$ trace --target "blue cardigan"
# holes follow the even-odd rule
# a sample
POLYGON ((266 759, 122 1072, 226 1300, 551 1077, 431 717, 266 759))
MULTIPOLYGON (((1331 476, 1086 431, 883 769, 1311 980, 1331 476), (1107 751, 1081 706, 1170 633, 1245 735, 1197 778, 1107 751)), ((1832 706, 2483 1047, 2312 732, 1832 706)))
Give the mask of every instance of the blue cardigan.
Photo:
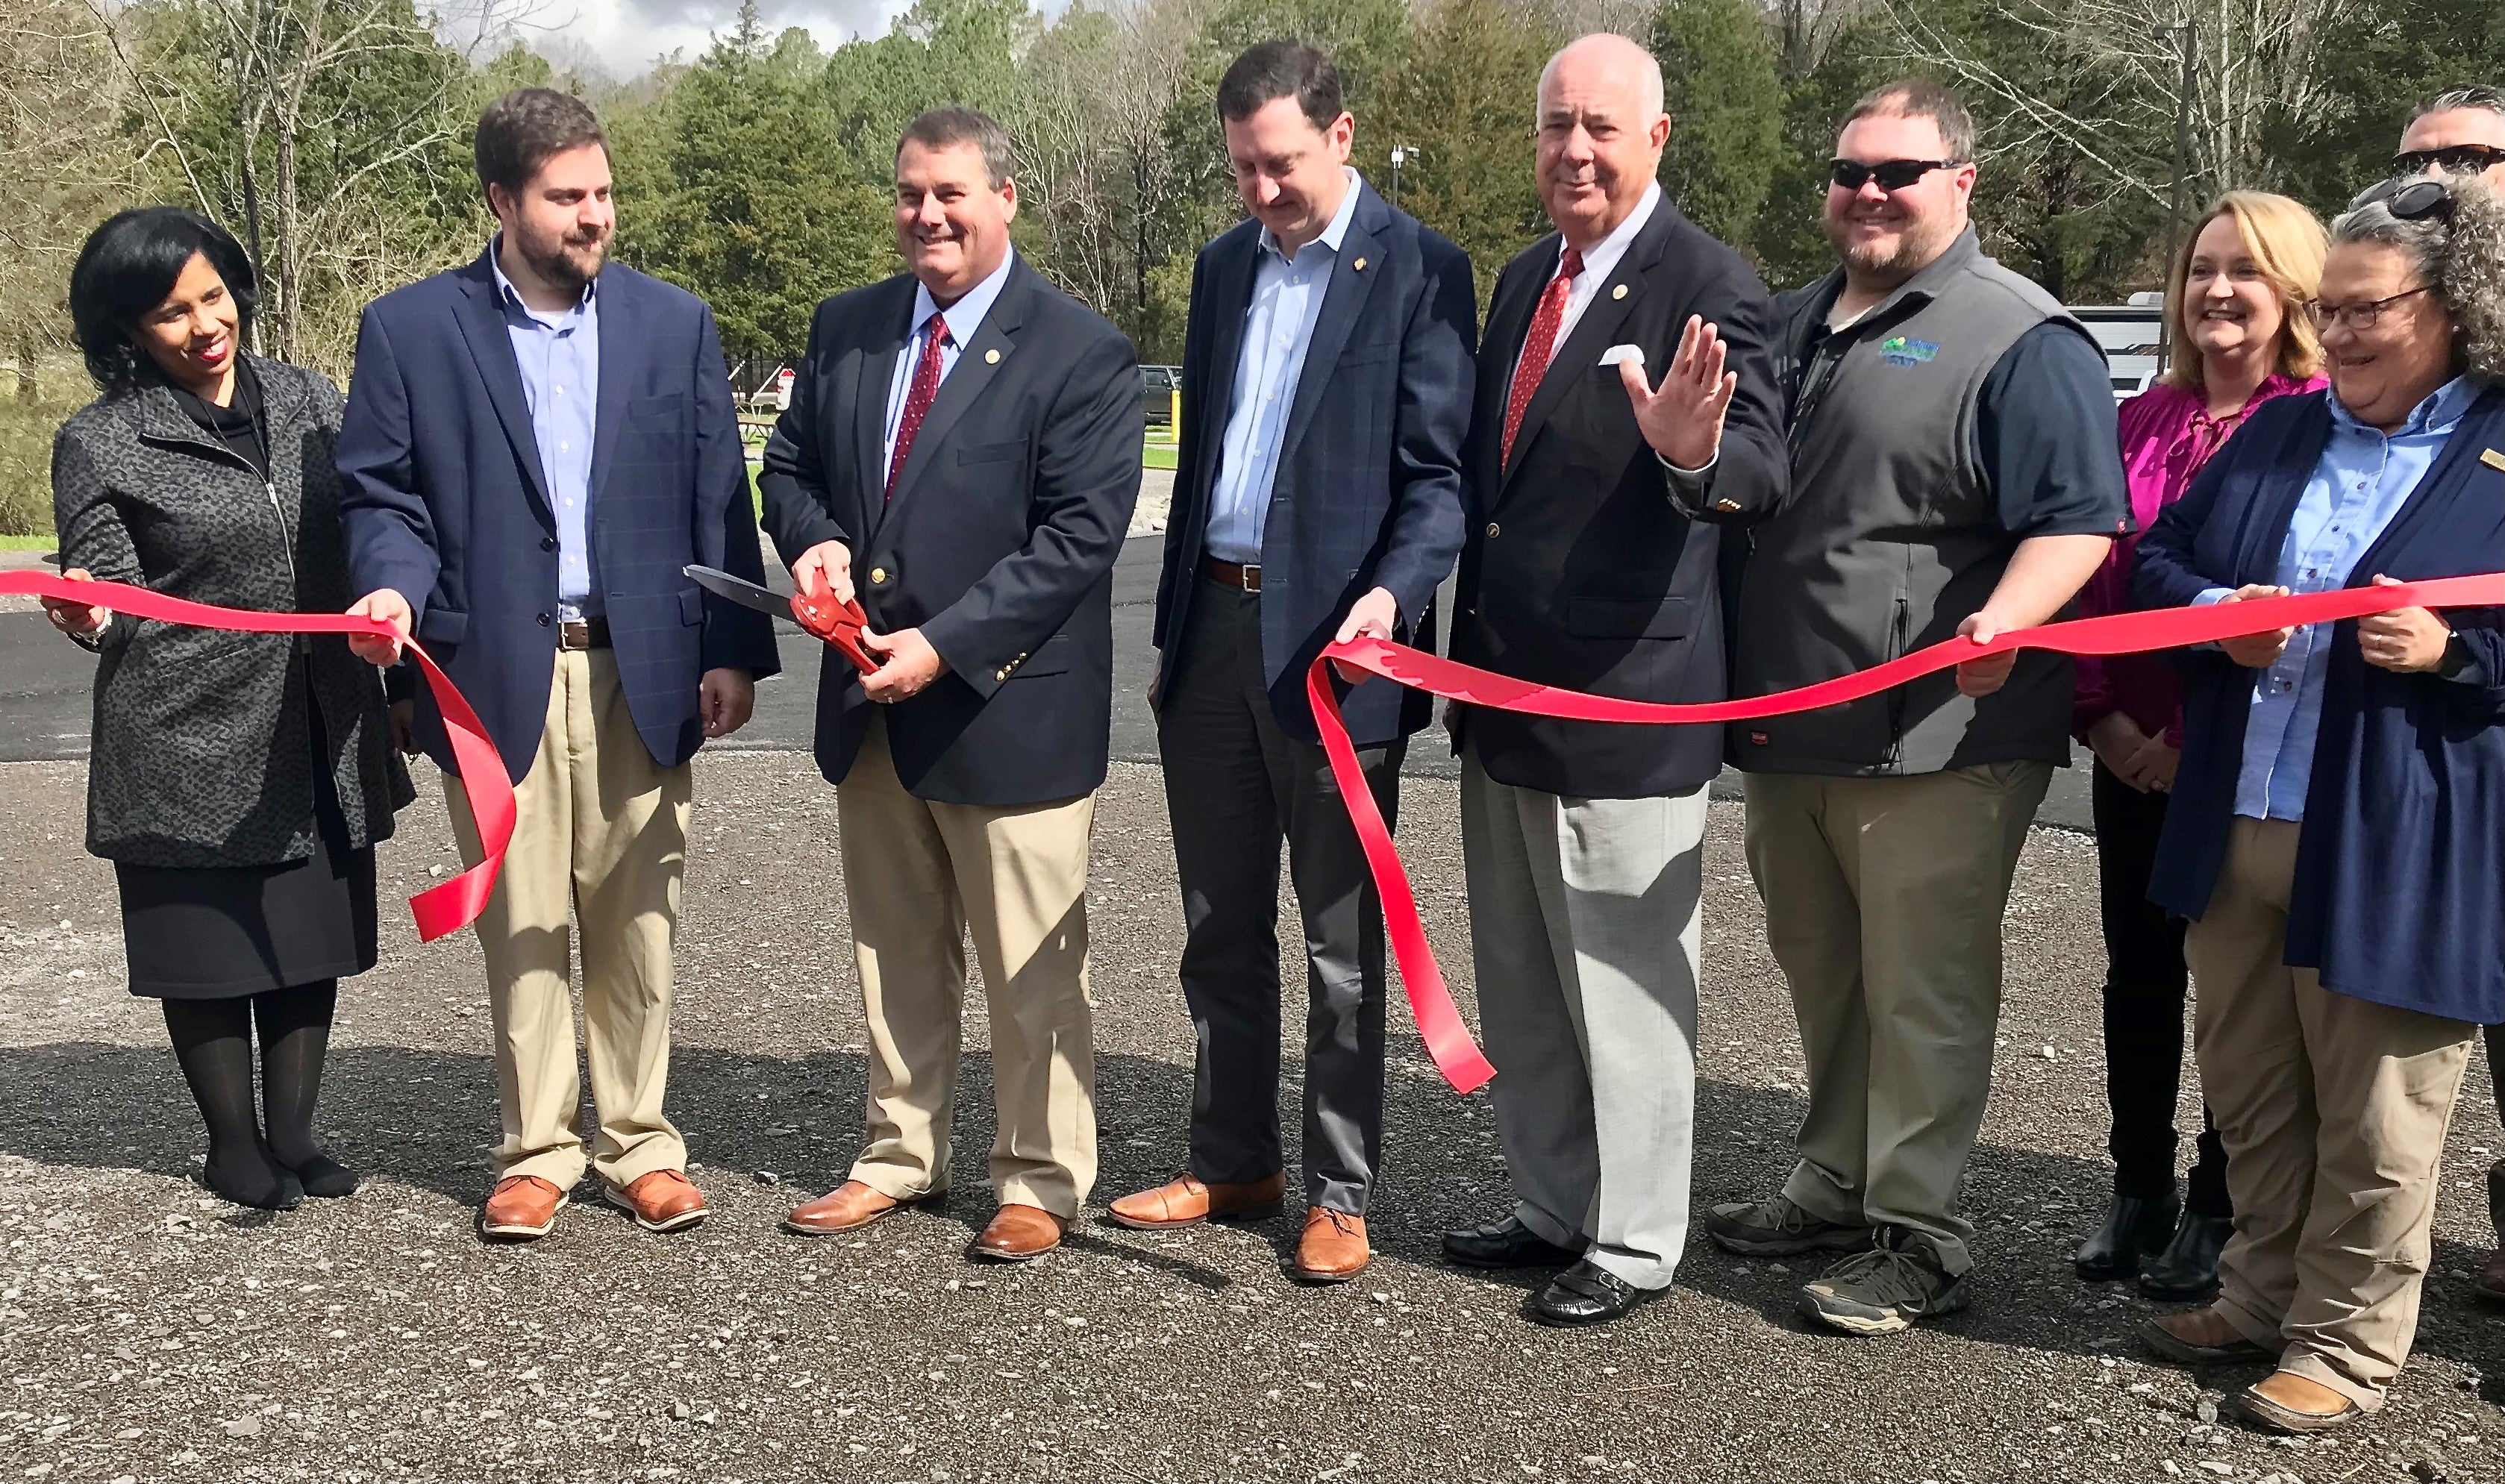
MULTIPOLYGON (((2387 671, 2364 663, 2351 620, 2341 622, 2330 655, 2288 914, 2284 962, 2316 970, 2326 988, 2368 1001, 2481 1024, 2505 1021, 2505 610, 2452 610, 2444 615, 2485 670, 2486 685, 2387 671)), ((2183 606, 2207 587, 2274 583, 2291 516, 2326 447, 2332 423, 2325 393, 2280 398, 2258 408, 2140 543, 2133 592, 2142 607, 2183 606)), ((2206 908, 2228 849, 2254 674, 2213 650, 2179 652, 2186 687, 2183 752, 2148 896, 2173 915, 2197 920, 2206 908)), ((2505 390, 2490 387, 2474 404, 2428 473, 2350 575, 2349 586, 2369 585, 2376 573, 2416 581, 2505 570, 2505 454, 2482 454, 2505 448, 2505 390)))

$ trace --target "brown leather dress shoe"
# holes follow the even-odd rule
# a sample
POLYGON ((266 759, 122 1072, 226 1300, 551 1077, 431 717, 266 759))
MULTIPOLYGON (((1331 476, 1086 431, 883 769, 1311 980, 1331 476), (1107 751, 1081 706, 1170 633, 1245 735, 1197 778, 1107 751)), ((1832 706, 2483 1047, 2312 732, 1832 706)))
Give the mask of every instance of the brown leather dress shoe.
POLYGON ((649 1172, 621 1188, 605 1186, 607 1200, 630 1212, 639 1227, 654 1232, 677 1231, 701 1222, 710 1213, 705 1196, 681 1170, 665 1169, 649 1172))
POLYGON ((1345 1282, 1366 1268, 1372 1257, 1364 1218, 1317 1206, 1308 1209, 1295 1259, 1288 1271, 1291 1277, 1304 1283, 1323 1284, 1345 1282))
POLYGON ((1186 1173, 1162 1185, 1122 1197, 1110 1204, 1107 1216, 1117 1224, 1135 1229, 1149 1230, 1196 1225, 1211 1219, 1259 1219, 1277 1216, 1284 1207, 1284 1172, 1254 1183, 1207 1184, 1186 1173))
POLYGON ((2261 1431, 2284 1434, 2307 1434, 2331 1430, 2365 1416, 2364 1409, 2341 1394, 2303 1375, 2279 1369, 2232 1397, 2235 1410, 2247 1422, 2261 1431))
POLYGON ((569 1195, 549 1181, 532 1176, 514 1176, 498 1181, 481 1210, 477 1224, 481 1235, 492 1240, 520 1242, 542 1238, 553 1228, 559 1212, 569 1203, 569 1195))
POLYGON ((944 1206, 944 1192, 935 1192, 901 1201, 888 1196, 857 1180, 848 1180, 829 1193, 793 1209, 783 1223, 788 1231, 806 1236, 830 1236, 858 1230, 906 1206, 944 1206))
POLYGON ((2505 1302, 2505 1245, 2492 1253, 2480 1275, 2475 1281, 2475 1290, 2483 1297, 2494 1302, 2505 1302))
POLYGON ((970 1255, 1000 1261, 1027 1261, 1059 1247, 1071 1220, 1031 1205, 1010 1203, 1002 1205, 971 1245, 970 1255))

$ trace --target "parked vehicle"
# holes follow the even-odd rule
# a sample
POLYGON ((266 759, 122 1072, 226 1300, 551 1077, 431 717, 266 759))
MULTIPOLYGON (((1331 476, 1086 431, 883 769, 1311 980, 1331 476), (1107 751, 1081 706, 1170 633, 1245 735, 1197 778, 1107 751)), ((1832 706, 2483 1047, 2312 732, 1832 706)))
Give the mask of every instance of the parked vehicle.
POLYGON ((2086 327, 2106 354, 2114 395, 2117 403, 2147 389, 2165 371, 2161 352, 2164 318, 2163 303, 2133 303, 2124 305, 2071 306, 2069 312, 2086 327))
POLYGON ((1139 368, 1142 386, 1142 405, 1147 426, 1160 428, 1169 427, 1173 418, 1174 394, 1181 386, 1182 367, 1162 365, 1143 365, 1139 368))

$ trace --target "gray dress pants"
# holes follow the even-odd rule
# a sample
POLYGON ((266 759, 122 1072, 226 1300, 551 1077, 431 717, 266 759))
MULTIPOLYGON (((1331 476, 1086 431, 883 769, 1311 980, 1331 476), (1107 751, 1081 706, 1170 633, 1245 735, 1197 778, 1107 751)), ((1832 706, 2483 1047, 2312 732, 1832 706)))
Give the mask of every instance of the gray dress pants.
MULTIPOLYGON (((1197 1036, 1190 1145, 1190 1173, 1207 1184, 1261 1181, 1285 1168, 1278 1112, 1282 1001, 1278 926, 1281 843, 1302 916, 1308 972, 1303 1129, 1306 1203, 1362 1216, 1379 1166, 1384 1075, 1386 951, 1381 906, 1322 748, 1285 733, 1276 721, 1264 678, 1257 595, 1202 579, 1180 653, 1166 654, 1158 739, 1187 931, 1180 975, 1197 1036)), ((1395 818, 1401 741, 1358 755, 1387 825, 1395 818)))
POLYGON ((1706 790, 1640 800, 1563 797, 1494 781, 1465 747, 1462 784, 1464 853, 1478 998, 1488 1054, 1499 1071, 1491 1091, 1521 1223, 1552 1244, 1588 1248, 1587 1258, 1637 1289, 1658 1290, 1672 1283, 1688 1230, 1706 790))

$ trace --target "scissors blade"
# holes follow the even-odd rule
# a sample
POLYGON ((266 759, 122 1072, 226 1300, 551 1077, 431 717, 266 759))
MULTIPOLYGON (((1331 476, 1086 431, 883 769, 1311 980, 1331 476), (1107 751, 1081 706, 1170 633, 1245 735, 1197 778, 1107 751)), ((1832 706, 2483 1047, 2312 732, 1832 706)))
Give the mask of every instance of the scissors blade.
POLYGON ((707 590, 742 606, 797 623, 790 599, 766 587, 721 570, 702 565, 690 564, 683 569, 684 574, 707 590))

